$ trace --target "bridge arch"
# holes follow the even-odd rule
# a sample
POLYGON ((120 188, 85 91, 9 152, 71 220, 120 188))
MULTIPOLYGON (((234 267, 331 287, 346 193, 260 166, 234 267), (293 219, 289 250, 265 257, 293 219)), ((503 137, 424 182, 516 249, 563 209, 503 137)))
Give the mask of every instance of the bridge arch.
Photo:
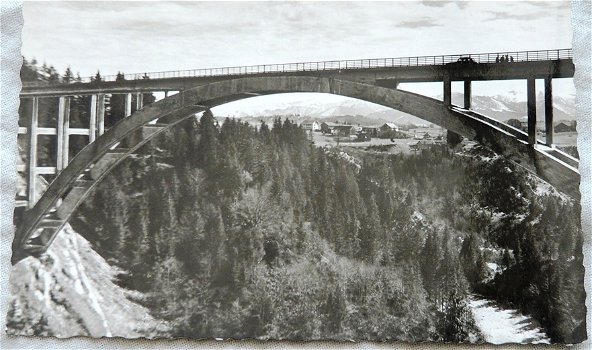
POLYGON ((248 77, 210 83, 187 89, 149 105, 122 120, 79 152, 51 183, 34 207, 25 212, 15 234, 13 245, 13 264, 27 256, 44 252, 81 202, 87 197, 90 192, 117 164, 158 134, 201 111, 229 102, 261 95, 295 92, 311 92, 335 94, 375 103, 410 114, 457 133, 469 139, 478 141, 487 147, 521 165, 566 193, 578 198, 579 174, 576 168, 558 158, 529 146, 526 134, 509 126, 482 115, 455 107, 449 107, 440 101, 410 92, 351 81, 323 77, 297 76, 248 77), (124 139, 127 143, 125 148, 116 148, 124 139))

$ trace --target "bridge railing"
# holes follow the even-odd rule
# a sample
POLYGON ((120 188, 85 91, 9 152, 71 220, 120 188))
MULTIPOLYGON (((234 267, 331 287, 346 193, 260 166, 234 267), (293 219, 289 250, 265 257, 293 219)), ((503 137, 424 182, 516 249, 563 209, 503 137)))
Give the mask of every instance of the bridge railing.
MULTIPOLYGON (((122 77, 127 80, 160 79, 194 77, 239 76, 253 74, 265 74, 333 70, 346 70, 380 68, 407 67, 419 66, 442 65, 457 62, 460 58, 468 57, 477 63, 499 63, 502 57, 507 57, 508 61, 515 62, 546 61, 551 60, 572 59, 572 49, 557 49, 555 50, 523 51, 468 54, 425 56, 388 58, 344 60, 275 64, 254 65, 200 69, 129 74, 101 76, 100 81, 116 81, 122 77)), ((82 82, 94 82, 94 77, 82 78, 82 82)))

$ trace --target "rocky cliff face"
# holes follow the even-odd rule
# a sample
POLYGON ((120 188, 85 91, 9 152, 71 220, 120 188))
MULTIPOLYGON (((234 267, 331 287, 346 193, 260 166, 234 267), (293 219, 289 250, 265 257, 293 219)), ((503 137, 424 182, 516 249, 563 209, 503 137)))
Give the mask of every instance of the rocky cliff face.
POLYGON ((82 335, 97 337, 149 337, 155 335, 158 330, 164 329, 164 325, 157 323, 148 313, 147 309, 130 300, 141 296, 117 286, 113 280, 118 271, 107 263, 104 259, 91 249, 90 243, 73 230, 70 225, 66 225, 46 254, 39 258, 29 257, 16 264, 11 271, 10 282, 10 304, 7 319, 7 333, 14 335, 44 335, 60 337, 68 337, 82 335))

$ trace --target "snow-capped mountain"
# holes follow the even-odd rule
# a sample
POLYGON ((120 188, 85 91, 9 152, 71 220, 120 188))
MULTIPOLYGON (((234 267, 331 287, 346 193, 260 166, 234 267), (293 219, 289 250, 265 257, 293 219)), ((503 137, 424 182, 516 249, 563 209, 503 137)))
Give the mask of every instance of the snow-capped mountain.
MULTIPOLYGON (((473 96, 472 101, 472 109, 478 112, 495 118, 502 121, 510 119, 520 119, 527 115, 527 102, 524 100, 520 100, 511 95, 507 96, 501 96, 473 96)), ((555 120, 575 120, 575 99, 557 96, 553 97, 554 117, 555 120)), ((544 121, 544 96, 542 93, 537 96, 536 103, 538 119, 544 121)), ((463 95, 459 93, 452 95, 453 104, 463 105, 463 95)))
MULTIPOLYGON (((394 110, 390 108, 360 100, 331 95, 309 94, 284 94, 286 95, 266 96, 232 103, 213 109, 214 114, 219 117, 231 117, 264 120, 268 117, 281 116, 290 116, 296 121, 307 119, 330 120, 341 119, 345 116, 357 116, 357 123, 376 124, 387 122, 393 122, 401 124, 413 123, 417 124, 426 122, 417 117, 394 110), (359 117, 365 117, 363 122, 359 117)), ((526 101, 522 95, 510 92, 504 96, 472 96, 472 107, 475 111, 495 118, 502 121, 510 119, 520 119, 526 116, 527 112, 526 101)), ((575 96, 554 96, 554 117, 555 121, 566 120, 575 120, 575 96)), ((540 121, 544 121, 544 97, 541 92, 537 97, 537 114, 540 121)), ((463 106, 463 93, 453 93, 452 100, 454 104, 463 106)), ((434 97, 441 99, 442 95, 434 97)))
POLYGON ((240 101, 212 109, 215 115, 241 118, 242 117, 248 117, 285 116, 307 116, 316 118, 320 118, 349 115, 365 116, 386 109, 386 107, 358 100, 340 97, 341 96, 332 96, 309 94, 298 94, 298 96, 291 95, 278 95, 276 99, 271 99, 269 95, 256 99, 240 101))

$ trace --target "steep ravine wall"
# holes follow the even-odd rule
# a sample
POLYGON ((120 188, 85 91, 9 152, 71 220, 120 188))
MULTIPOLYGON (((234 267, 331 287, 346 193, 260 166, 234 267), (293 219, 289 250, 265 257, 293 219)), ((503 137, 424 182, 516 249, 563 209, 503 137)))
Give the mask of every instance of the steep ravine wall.
POLYGON ((117 270, 111 266, 91 248, 90 243, 73 230, 68 223, 45 255, 39 258, 29 257, 14 265, 10 277, 10 299, 7 320, 7 333, 15 335, 46 335, 60 337, 69 337, 79 335, 98 337, 108 336, 149 337, 155 334, 156 329, 165 329, 164 325, 157 323, 149 314, 147 309, 128 299, 134 292, 125 290, 113 283, 117 270))

